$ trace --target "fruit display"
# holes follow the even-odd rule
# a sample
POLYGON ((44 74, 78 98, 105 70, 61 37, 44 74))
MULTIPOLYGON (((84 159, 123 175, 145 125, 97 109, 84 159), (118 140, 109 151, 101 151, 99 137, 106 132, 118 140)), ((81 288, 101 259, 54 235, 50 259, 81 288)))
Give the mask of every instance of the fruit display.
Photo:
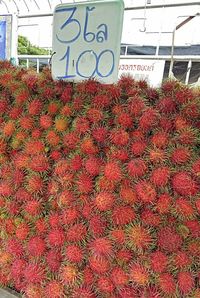
POLYGON ((200 298, 200 292, 200 90, 190 88, 176 81, 165 81, 159 89, 152 88, 144 81, 135 81, 130 77, 122 76, 118 83, 110 85, 103 84, 92 79, 75 84, 61 81, 53 81, 47 68, 40 74, 12 66, 7 62, 0 62, 0 69, 0 286, 13 288, 27 298, 171 298, 200 298))

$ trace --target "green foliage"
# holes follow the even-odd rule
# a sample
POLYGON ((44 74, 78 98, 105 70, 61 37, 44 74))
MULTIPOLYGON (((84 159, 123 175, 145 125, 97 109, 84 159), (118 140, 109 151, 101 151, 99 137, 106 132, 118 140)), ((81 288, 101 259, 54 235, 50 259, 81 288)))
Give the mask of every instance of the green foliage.
POLYGON ((28 39, 26 37, 18 35, 18 54, 21 55, 27 55, 25 54, 32 55, 47 55, 49 54, 48 50, 43 49, 39 47, 32 45, 28 39))

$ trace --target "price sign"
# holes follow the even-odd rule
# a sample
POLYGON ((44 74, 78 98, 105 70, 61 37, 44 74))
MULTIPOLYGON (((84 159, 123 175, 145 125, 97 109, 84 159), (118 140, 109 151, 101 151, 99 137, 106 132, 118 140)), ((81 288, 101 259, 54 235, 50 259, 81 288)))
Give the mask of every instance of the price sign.
POLYGON ((118 74, 122 28, 123 20, 124 5, 123 0, 108 0, 102 1, 95 1, 79 2, 67 4, 63 4, 56 6, 54 13, 53 26, 53 39, 52 74, 53 78, 57 80, 62 79, 76 82, 91 78, 95 78, 104 83, 112 83, 116 82, 118 78, 118 74))

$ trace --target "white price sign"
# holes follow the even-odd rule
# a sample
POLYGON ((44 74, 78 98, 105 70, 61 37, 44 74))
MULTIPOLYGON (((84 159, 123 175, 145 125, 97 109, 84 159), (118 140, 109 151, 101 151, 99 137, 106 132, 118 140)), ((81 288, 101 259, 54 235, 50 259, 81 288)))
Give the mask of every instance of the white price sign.
POLYGON ((79 2, 67 4, 63 4, 56 6, 54 13, 53 26, 53 38, 52 75, 55 80, 61 79, 75 82, 90 78, 96 78, 102 82, 107 83, 112 83, 116 82, 118 78, 118 74, 122 28, 123 21, 124 5, 123 0, 108 0, 102 1, 95 1, 79 2))

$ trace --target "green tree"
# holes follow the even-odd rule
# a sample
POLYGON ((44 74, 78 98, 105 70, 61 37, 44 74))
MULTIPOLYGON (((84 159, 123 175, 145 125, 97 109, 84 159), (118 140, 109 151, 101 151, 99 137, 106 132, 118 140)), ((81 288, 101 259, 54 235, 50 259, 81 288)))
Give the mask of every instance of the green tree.
POLYGON ((19 35, 18 38, 18 54, 21 55, 47 55, 49 54, 48 50, 32 45, 28 39, 26 37, 19 35))

